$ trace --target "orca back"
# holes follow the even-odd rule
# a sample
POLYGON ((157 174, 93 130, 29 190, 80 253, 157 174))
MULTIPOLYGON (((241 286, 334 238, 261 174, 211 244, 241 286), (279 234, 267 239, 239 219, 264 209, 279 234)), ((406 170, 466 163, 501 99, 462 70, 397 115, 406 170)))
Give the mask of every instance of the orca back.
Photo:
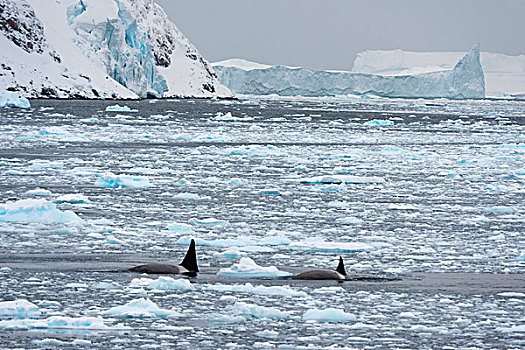
POLYGON ((190 246, 183 260, 180 265, 181 266, 185 268, 190 272, 199 272, 199 268, 198 267, 196 254, 195 243, 194 239, 192 239, 190 245, 190 246))
POLYGON ((344 263, 342 257, 339 257, 339 263, 335 271, 339 273, 344 276, 346 276, 347 275, 345 270, 344 263))

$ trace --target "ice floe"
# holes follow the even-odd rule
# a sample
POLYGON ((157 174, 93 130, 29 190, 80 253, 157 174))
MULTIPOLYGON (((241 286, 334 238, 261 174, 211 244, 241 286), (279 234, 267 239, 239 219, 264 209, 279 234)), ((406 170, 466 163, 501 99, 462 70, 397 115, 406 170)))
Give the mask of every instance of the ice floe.
POLYGON ((229 292, 244 293, 260 295, 267 295, 285 297, 307 297, 307 293, 294 289, 288 286, 271 286, 267 287, 262 285, 254 286, 250 283, 243 284, 245 285, 239 284, 219 284, 209 285, 207 288, 211 290, 222 292, 229 292))
POLYGON ((58 209, 55 204, 44 199, 25 199, 14 202, 8 202, 4 204, 0 204, 0 222, 31 223, 38 223, 49 224, 60 223, 83 224, 84 220, 71 211, 62 211, 58 209))
POLYGON ((363 125, 368 126, 390 126, 394 125, 394 122, 390 120, 381 120, 376 119, 368 121, 367 121, 363 123, 363 125))
POLYGON ((265 267, 257 265, 253 259, 246 257, 240 259, 239 263, 233 265, 229 268, 221 268, 217 275, 224 277, 242 277, 263 278, 288 277, 292 275, 291 273, 279 270, 277 267, 273 266, 265 267))
POLYGON ((65 194, 67 195, 62 195, 57 197, 54 201, 56 203, 63 203, 78 204, 85 203, 89 202, 89 198, 86 196, 82 194, 65 194))
POLYGON ((62 329, 85 330, 112 330, 124 329, 128 328, 121 325, 108 326, 104 323, 104 319, 100 317, 89 317, 85 316, 81 317, 53 316, 46 319, 28 319, 6 320, 0 321, 0 329, 17 330, 40 329, 62 329))
POLYGON ((302 178, 295 180, 296 181, 303 184, 340 184, 344 183, 349 184, 357 184, 374 183, 379 184, 387 182, 383 178, 374 176, 365 176, 343 175, 326 175, 322 176, 302 178))
POLYGON ((202 219, 193 218, 188 221, 190 225, 206 226, 210 227, 217 226, 222 226, 227 225, 230 223, 228 222, 229 221, 212 218, 208 218, 202 219))
POLYGON ((141 176, 136 176, 121 174, 119 175, 109 172, 105 174, 98 177, 94 185, 98 187, 115 188, 136 188, 134 189, 143 188, 149 188, 154 186, 147 177, 141 176))
POLYGON ((0 319, 11 318, 21 319, 38 317, 41 313, 41 312, 38 306, 24 299, 18 299, 13 301, 6 301, 0 302, 0 319))
MULTIPOLYGON (((177 232, 186 233, 193 232, 193 226, 183 223, 172 223, 167 226, 168 230, 172 231, 173 232, 177 232)), ((191 237, 190 240, 191 242, 191 237)), ((189 240, 188 243, 189 245, 189 240)))
POLYGON ((178 200, 200 200, 202 201, 211 200, 211 197, 209 196, 199 196, 198 194, 188 193, 179 193, 175 195, 174 194, 173 199, 178 200))
POLYGON ((236 250, 227 250, 223 252, 216 252, 212 255, 216 258, 225 259, 238 259, 242 257, 246 257, 248 253, 236 250))
POLYGON ((147 289, 156 290, 191 290, 195 287, 186 279, 175 279, 166 276, 162 276, 157 279, 143 278, 137 278, 133 279, 131 283, 131 287, 143 287, 147 289))
POLYGON ((325 309, 311 309, 306 311, 303 316, 303 320, 307 321, 312 320, 322 322, 346 322, 355 321, 356 319, 355 315, 348 313, 341 309, 331 308, 325 309))
POLYGON ((116 105, 111 105, 106 107, 105 111, 108 112, 137 112, 139 111, 135 109, 131 109, 130 107, 123 105, 125 106, 121 106, 118 104, 114 104, 116 105))
POLYGON ((256 305, 238 301, 234 304, 233 309, 233 315, 240 315, 249 318, 256 318, 279 319, 285 319, 289 317, 289 315, 287 312, 283 312, 275 308, 256 305))
POLYGON ((38 188, 35 189, 26 191, 26 194, 30 196, 48 196, 52 195, 52 192, 46 189, 38 188))
POLYGON ((118 306, 113 307, 108 310, 102 312, 102 315, 127 318, 141 318, 164 317, 177 317, 181 315, 177 311, 159 308, 156 303, 155 303, 149 299, 139 298, 129 302, 124 305, 118 306))

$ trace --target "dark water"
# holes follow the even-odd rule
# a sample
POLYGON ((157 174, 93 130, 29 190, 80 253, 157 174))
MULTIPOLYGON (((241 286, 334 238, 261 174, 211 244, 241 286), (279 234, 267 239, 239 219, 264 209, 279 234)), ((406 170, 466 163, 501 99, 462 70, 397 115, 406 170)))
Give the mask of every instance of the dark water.
POLYGON ((524 297, 517 293, 507 297, 504 292, 524 293, 524 154, 525 104, 518 102, 466 102, 405 100, 351 101, 327 100, 243 100, 239 103, 192 100, 121 102, 137 112, 105 112, 105 107, 115 102, 87 101, 32 101, 32 111, 0 110, 0 203, 35 197, 26 191, 42 188, 52 192, 43 198, 53 201, 66 194, 82 194, 90 200, 84 203, 56 203, 59 210, 72 210, 86 221, 83 225, 0 222, 0 265, 12 269, 0 271, 0 300, 27 299, 40 307, 44 316, 61 315, 73 317, 100 316, 103 311, 146 295, 160 307, 183 313, 177 318, 104 318, 107 325, 121 324, 130 328, 122 331, 50 330, 0 330, 0 341, 5 348, 73 347, 75 339, 88 339, 94 348, 302 348, 446 348, 522 348, 525 334, 513 327, 523 326, 524 297), (185 252, 184 235, 206 240, 207 245, 197 247, 203 273, 191 280, 195 288, 187 291, 145 291, 143 296, 130 286, 135 274, 118 272, 143 262, 179 262, 185 252), (334 268, 339 254, 343 256, 352 279, 344 283, 293 281, 289 279, 230 279, 216 276, 217 271, 238 262, 213 255, 231 249, 242 252, 263 266, 273 265, 295 274, 311 267, 334 268), (246 317, 226 324, 223 315, 233 315, 235 301, 273 308, 289 314, 284 319, 246 317), (294 297, 214 290, 210 286, 220 284, 246 284, 289 287, 303 295, 294 297), (147 178, 154 188, 106 188, 95 186, 96 181, 107 172, 147 178), (303 314, 310 309, 338 308, 356 316, 357 321, 338 323, 304 321, 303 314), (298 179, 333 174, 354 175, 354 182, 343 185, 303 184, 298 179), (193 225, 193 233, 170 231, 167 226, 211 217, 228 223, 220 226, 193 225), (288 238, 291 244, 271 245, 262 240, 275 235, 288 238), (201 201, 173 197, 182 193, 197 195, 201 201), (232 112, 233 119, 216 118, 216 113, 232 112), (40 342, 45 338, 59 339, 60 343, 40 342), (237 239, 225 245, 223 239, 237 239))

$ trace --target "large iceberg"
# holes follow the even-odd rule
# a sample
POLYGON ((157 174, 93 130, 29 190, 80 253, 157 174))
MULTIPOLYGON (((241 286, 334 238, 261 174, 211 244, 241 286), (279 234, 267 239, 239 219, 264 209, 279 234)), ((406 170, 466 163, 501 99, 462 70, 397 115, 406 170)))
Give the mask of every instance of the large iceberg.
POLYGON ((53 1, 31 0, 0 0, 0 46, 3 50, 0 54, 0 86, 22 93, 25 97, 98 98, 179 97, 231 97, 232 93, 218 81, 214 71, 191 43, 169 19, 163 9, 152 0, 71 0, 53 1))
MULTIPOLYGON (((462 57, 463 53, 459 52, 414 52, 399 50, 384 51, 380 50, 367 50, 357 54, 353 66, 352 72, 387 75, 405 75, 420 72, 430 72, 453 68, 456 62, 462 57)), ((511 56, 498 53, 486 52, 480 52, 480 63, 483 69, 486 87, 486 95, 490 97, 517 96, 525 93, 525 55, 511 56)))
POLYGON ((484 98, 485 94, 484 74, 479 59, 479 45, 475 44, 472 49, 459 60, 453 69, 448 69, 419 74, 397 75, 390 76, 339 71, 312 70, 307 68, 279 66, 261 66, 244 62, 237 65, 229 61, 218 62, 213 64, 220 81, 228 87, 235 93, 242 94, 263 95, 274 94, 286 96, 300 95, 307 96, 365 95, 370 94, 379 96, 409 98, 417 97, 428 98, 449 98, 453 99, 484 98))
POLYGON ((0 107, 4 107, 25 108, 31 108, 30 102, 24 97, 20 96, 21 95, 15 92, 3 91, 0 90, 0 107))

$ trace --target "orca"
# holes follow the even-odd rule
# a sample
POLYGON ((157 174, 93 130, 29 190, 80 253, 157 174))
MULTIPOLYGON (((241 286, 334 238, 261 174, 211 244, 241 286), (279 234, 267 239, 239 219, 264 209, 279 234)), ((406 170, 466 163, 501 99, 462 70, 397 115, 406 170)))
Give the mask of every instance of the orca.
POLYGON ((181 274, 186 275, 192 277, 196 276, 199 271, 196 255, 195 243, 194 239, 192 239, 188 250, 183 260, 179 265, 167 264, 149 264, 141 265, 131 268, 127 271, 134 272, 150 274, 181 274))
POLYGON ((344 263, 342 257, 339 257, 339 264, 335 270, 324 269, 310 270, 302 273, 298 275, 292 277, 292 279, 297 280, 345 280, 347 275, 345 270, 344 263))

